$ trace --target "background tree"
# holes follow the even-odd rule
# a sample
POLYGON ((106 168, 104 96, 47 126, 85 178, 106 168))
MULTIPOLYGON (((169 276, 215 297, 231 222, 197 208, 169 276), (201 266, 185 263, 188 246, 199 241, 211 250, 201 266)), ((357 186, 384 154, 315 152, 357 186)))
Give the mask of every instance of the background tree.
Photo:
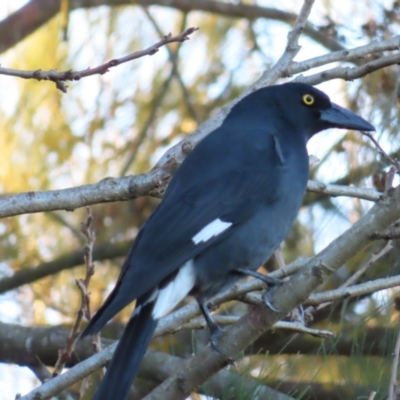
MULTIPOLYGON (((3 395, 10 399, 39 385, 31 376, 43 381, 49 378, 81 307, 81 294, 74 281, 84 276, 93 256, 96 273, 90 278, 91 310, 97 309, 113 285, 127 251, 138 230, 157 203, 171 175, 196 143, 219 124, 233 102, 255 87, 296 79, 321 86, 335 101, 358 112, 377 126, 375 137, 388 156, 370 138, 354 132, 331 131, 315 137, 308 148, 320 161, 313 163, 310 190, 296 224, 282 247, 287 276, 302 268, 277 296, 283 311, 306 299, 308 328, 284 320, 254 341, 253 329, 265 330, 277 319, 261 307, 260 283, 249 280, 213 302, 220 324, 232 325, 223 343, 231 356, 244 355, 234 366, 221 370, 225 361, 209 351, 203 323, 194 304, 188 304, 161 323, 130 398, 196 398, 199 394, 222 399, 336 399, 393 397, 399 351, 395 345, 399 330, 398 321, 399 250, 396 220, 400 218, 398 190, 388 190, 397 184, 399 97, 399 5, 397 1, 305 2, 301 10, 297 2, 284 1, 278 10, 267 2, 229 2, 206 0, 113 1, 107 0, 33 0, 26 2, 5 1, 0 5, 1 99, 0 217, 0 293, 0 362, 28 367, 30 372, 13 368, 13 379, 7 379, 10 367, 3 367, 3 395), (144 57, 124 63, 120 59, 137 51, 144 57), (325 282, 316 282, 306 272, 319 270, 325 282), (177 377, 184 381, 184 391, 174 392, 177 377), (198 354, 182 372, 181 365, 194 353, 198 354), (93 224, 84 208, 92 205, 93 224), (261 321, 259 326, 250 326, 251 319, 261 321), (196 380, 201 369, 204 382, 196 380), (235 350, 233 342, 244 344, 235 350), (87 229, 79 230, 83 220, 87 229)), ((109 353, 101 352, 38 389, 47 396, 68 387, 62 396, 90 396, 100 373, 80 380, 95 368, 96 358, 103 366, 109 353)), ((118 315, 104 330, 103 345, 113 342, 130 313, 130 308, 118 315)), ((79 344, 65 364, 69 369, 98 350, 89 340, 79 344)), ((282 276, 275 258, 263 267, 282 276)), ((59 358, 57 375, 63 364, 59 358)))

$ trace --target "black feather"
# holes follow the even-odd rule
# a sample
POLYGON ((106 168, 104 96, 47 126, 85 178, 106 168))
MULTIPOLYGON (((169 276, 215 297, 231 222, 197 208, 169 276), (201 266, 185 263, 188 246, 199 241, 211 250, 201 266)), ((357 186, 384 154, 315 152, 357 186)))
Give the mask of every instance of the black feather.
POLYGON ((118 400, 125 399, 128 394, 132 381, 138 370, 143 357, 150 342, 157 325, 158 320, 154 320, 151 315, 153 310, 154 302, 150 302, 142 306, 137 304, 134 314, 128 323, 120 339, 112 359, 108 365, 106 373, 97 390, 93 400, 118 400))

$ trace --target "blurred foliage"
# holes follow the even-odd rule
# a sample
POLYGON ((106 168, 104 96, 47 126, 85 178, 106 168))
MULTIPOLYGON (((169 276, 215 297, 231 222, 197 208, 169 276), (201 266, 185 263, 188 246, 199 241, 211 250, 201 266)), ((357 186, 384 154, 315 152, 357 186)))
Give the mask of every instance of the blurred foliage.
MULTIPOLYGON (((0 99, 0 187, 3 195, 25 191, 57 189, 97 182, 105 177, 147 172, 166 149, 194 129, 228 101, 239 94, 280 56, 289 27, 277 21, 235 19, 204 12, 184 13, 178 10, 154 6, 146 9, 133 5, 110 8, 105 7, 73 11, 69 17, 68 38, 63 40, 65 15, 59 15, 1 57, 7 67, 25 70, 41 69, 80 70, 149 46, 160 39, 160 33, 177 33, 189 26, 197 26, 201 29, 182 45, 173 44, 155 54, 112 69, 107 74, 69 83, 68 94, 63 94, 50 83, 0 76, 0 85, 7 94, 0 99)), ((314 354, 286 355, 284 346, 280 355, 244 357, 238 369, 298 398, 322 398, 308 394, 304 384, 319 385, 334 398, 349 398, 378 389, 376 400, 385 398, 394 339, 388 339, 380 357, 365 354, 365 344, 356 336, 350 356, 324 351, 327 340, 320 340, 320 349, 314 354), (294 383, 289 389, 284 384, 288 382, 294 383)), ((42 213, 4 219, 0 222, 0 273, 5 276, 83 247, 79 227, 85 216, 85 209, 72 212, 42 213)), ((347 105, 375 123, 381 144, 390 152, 399 152, 398 134, 399 116, 399 66, 394 66, 367 76, 359 81, 347 84, 337 81, 321 85, 336 101, 347 105)), ((397 1, 377 1, 359 2, 351 0, 345 4, 325 1, 315 5, 311 18, 313 24, 345 46, 355 46, 399 33, 400 8, 397 1)), ((370 206, 367 202, 344 198, 331 199, 309 194, 298 219, 283 248, 286 261, 315 254, 363 215, 370 206)), ((340 182, 372 187, 371 175, 388 168, 374 147, 357 133, 325 133, 313 142, 311 149, 321 161, 312 171, 313 178, 327 182, 340 182)), ((20 307, 18 315, 10 316, 0 302, 0 313, 10 320, 17 320, 26 324, 51 324, 72 322, 78 307, 80 297, 73 280, 83 275, 83 268, 75 268, 41 280, 2 297, 8 301, 12 297, 20 307)), ((390 328, 397 325, 392 300, 398 291, 394 290, 334 305, 318 322, 318 326, 345 333, 375 326, 390 328)), ((93 207, 97 241, 117 242, 133 238, 159 201, 155 199, 143 198, 132 202, 103 204, 93 207)), ((111 259, 97 264, 91 284, 93 310, 101 304, 117 277, 122 260, 111 259)), ((373 243, 341 269, 326 287, 336 287, 369 258, 371 253, 379 251, 382 243, 373 243)), ((399 248, 396 242, 392 252, 373 267, 361 281, 398 273, 399 248)), ((321 45, 303 36, 303 49, 298 58, 303 59, 328 52, 321 45)), ((173 336, 155 342, 154 346, 164 351, 175 346, 173 336)), ((297 13, 298 2, 286 1, 278 6, 297 13)), ((247 307, 227 307, 223 309, 243 314, 247 307)), ((125 310, 115 320, 125 320, 131 311, 125 310)), ((252 398, 250 393, 238 394, 238 398, 252 398)), ((274 2, 260 1, 264 6, 274 6, 274 2)))

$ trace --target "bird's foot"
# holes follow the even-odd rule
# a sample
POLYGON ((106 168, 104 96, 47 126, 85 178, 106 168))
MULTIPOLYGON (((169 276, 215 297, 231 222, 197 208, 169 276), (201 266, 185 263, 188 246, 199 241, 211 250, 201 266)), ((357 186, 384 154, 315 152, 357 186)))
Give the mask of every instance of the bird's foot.
POLYGON ((210 339, 209 337, 210 344, 213 349, 227 360, 228 365, 230 365, 234 364, 234 360, 228 356, 219 348, 218 344, 218 340, 220 336, 224 331, 223 329, 218 326, 215 326, 210 333, 210 339))
POLYGON ((262 296, 265 303, 271 310, 278 313, 280 310, 276 308, 273 304, 271 297, 271 290, 267 289, 262 296))
POLYGON ((266 277, 265 281, 270 287, 273 286, 279 286, 283 284, 285 282, 281 279, 275 278, 268 275, 263 275, 266 277))
POLYGON ((259 272, 244 268, 240 268, 236 270, 244 275, 248 275, 260 280, 267 284, 269 287, 274 286, 279 286, 283 284, 283 280, 267 275, 260 273, 259 272))

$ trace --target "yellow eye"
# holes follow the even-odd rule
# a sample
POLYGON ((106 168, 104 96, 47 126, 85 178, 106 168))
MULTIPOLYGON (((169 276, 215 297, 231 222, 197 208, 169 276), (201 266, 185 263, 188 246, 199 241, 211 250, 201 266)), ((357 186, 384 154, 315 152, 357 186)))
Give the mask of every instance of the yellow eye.
POLYGON ((302 98, 304 104, 308 106, 310 106, 314 104, 315 100, 313 96, 309 94, 305 94, 302 98))

